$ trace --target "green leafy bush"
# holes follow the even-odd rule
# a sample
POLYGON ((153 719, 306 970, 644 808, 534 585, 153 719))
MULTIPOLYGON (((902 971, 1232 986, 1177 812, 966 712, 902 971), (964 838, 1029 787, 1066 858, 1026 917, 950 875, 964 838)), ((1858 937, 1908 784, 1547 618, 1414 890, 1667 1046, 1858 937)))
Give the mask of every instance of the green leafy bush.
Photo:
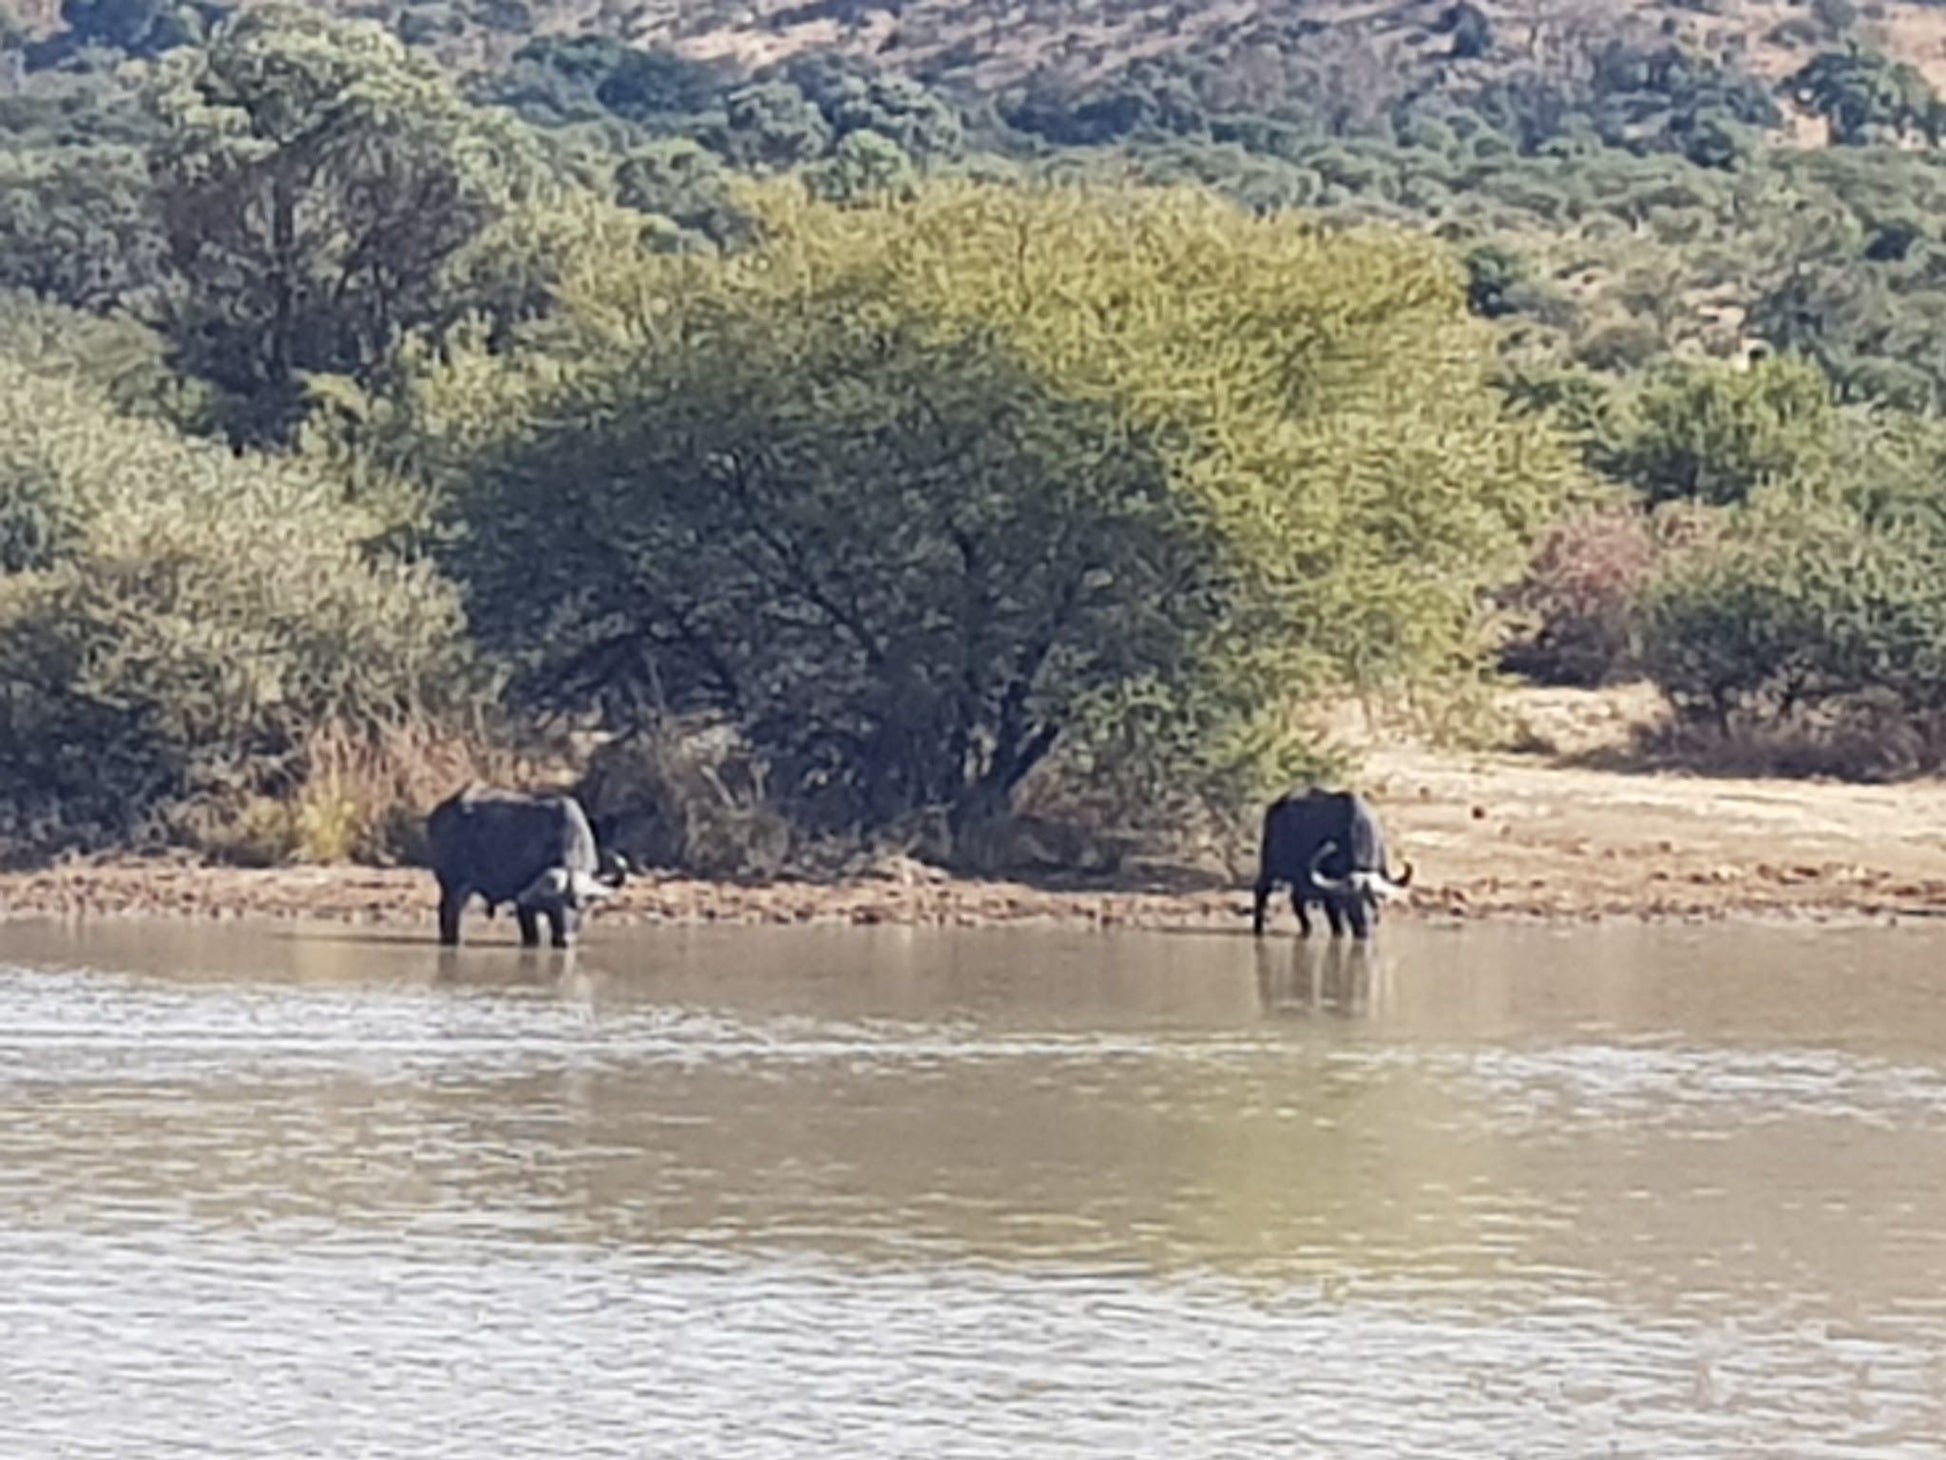
POLYGON ((90 825, 124 832, 162 808, 194 799, 289 787, 302 779, 306 737, 331 724, 357 733, 463 709, 476 691, 456 595, 427 567, 388 560, 365 547, 385 526, 345 500, 341 487, 306 467, 185 440, 163 423, 118 415, 93 388, 47 377, 0 357, 0 530, 7 542, 0 584, 0 798, 14 818, 52 818, 70 832, 90 825))
POLYGON ((0 288, 27 290, 46 298, 88 309, 153 305, 167 275, 166 244, 141 152, 126 147, 10 148, 0 151, 0 288))
POLYGON ((1763 485, 1818 472, 1829 460, 1837 416, 1828 382, 1813 365, 1785 357, 1769 357, 1746 368, 1724 365, 1677 366, 1648 382, 1634 399, 1634 418, 1609 449, 1597 454, 1597 463, 1614 476, 1637 486, 1651 503, 1681 498, 1719 506, 1742 502, 1763 485))
POLYGON ((1732 517, 1732 531, 1716 549, 1682 556, 1648 594, 1644 632, 1644 662, 1686 722, 1708 726, 1719 737, 1787 734, 1837 737, 1846 752, 1820 768, 1857 773, 1883 772, 1887 757, 1901 744, 1907 772, 1937 763, 1931 751, 1918 759, 1913 745, 1941 747, 1936 734, 1946 714, 1946 519, 1937 496, 1870 499, 1774 488, 1732 517), (1847 733, 1865 721, 1900 732, 1875 748, 1847 733))

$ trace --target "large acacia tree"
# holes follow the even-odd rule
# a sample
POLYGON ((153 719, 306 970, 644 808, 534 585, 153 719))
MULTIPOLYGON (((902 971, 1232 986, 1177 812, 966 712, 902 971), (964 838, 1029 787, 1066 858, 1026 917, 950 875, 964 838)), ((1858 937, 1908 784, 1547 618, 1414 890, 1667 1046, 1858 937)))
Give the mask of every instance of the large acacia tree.
POLYGON ((1254 789, 1305 749, 1292 708, 1326 687, 1425 688, 1478 662, 1481 592, 1520 566, 1524 538, 1564 485, 1567 458, 1543 426, 1507 419, 1485 379, 1490 346, 1465 309, 1461 273, 1436 247, 1400 233, 1329 234, 1292 219, 1257 220, 1200 194, 928 187, 914 199, 849 208, 810 202, 788 183, 746 197, 766 242, 725 258, 654 257, 592 248, 568 273, 565 315, 534 348, 501 356, 457 351, 419 390, 413 455, 446 462, 478 632, 522 664, 529 693, 559 703, 597 703, 623 721, 665 708, 726 711, 771 755, 785 789, 867 822, 923 806, 989 811, 1046 755, 1158 790, 1192 783, 1254 789))

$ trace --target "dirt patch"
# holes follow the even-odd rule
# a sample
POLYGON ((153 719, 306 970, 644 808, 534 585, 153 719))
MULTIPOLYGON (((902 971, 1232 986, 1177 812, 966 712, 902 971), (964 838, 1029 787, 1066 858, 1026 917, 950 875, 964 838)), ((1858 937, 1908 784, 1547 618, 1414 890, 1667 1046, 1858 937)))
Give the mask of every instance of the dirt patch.
POLYGON ((1483 755, 1459 760, 1396 749, 1372 756, 1368 779, 1401 853, 1418 861, 1428 903, 1456 913, 1586 916, 1711 917, 1758 913, 1879 916, 1946 912, 1946 784, 1870 787, 1711 778, 1673 773, 1625 773, 1562 767, 1529 756, 1483 755))
MULTIPOLYGON (((1509 696, 1506 708, 1520 752, 1460 753, 1395 742, 1370 751, 1360 783, 1379 805, 1398 857, 1415 863, 1414 895, 1394 916, 1432 920, 1784 917, 1838 919, 1946 915, 1946 781, 1875 786, 1593 769, 1571 763, 1608 744, 1620 744, 1656 711, 1654 695, 1638 688, 1596 692, 1529 689, 1509 696)), ((868 875, 825 881, 779 880, 751 885, 666 876, 636 879, 596 922, 977 925, 1027 922, 1100 927, 1245 928, 1250 914, 1248 887, 1203 885, 1153 869, 1106 881, 1030 882, 958 878, 897 858, 868 875)), ((413 869, 208 867, 177 861, 123 861, 0 875, 0 916, 176 915, 206 918, 291 918, 431 925, 436 897, 430 876, 413 869)), ((469 936, 511 937, 510 919, 489 923, 469 917, 469 936)))

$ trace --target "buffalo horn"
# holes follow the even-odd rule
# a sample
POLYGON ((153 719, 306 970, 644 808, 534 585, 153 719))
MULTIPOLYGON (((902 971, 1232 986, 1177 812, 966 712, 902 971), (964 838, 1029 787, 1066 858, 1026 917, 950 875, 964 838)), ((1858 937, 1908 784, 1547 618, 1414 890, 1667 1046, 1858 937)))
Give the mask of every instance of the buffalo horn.
POLYGON ((1322 876, 1318 870, 1321 864, 1335 849, 1335 842, 1325 842, 1312 857, 1308 870, 1308 875, 1314 887, 1324 892, 1347 896, 1355 890, 1356 875, 1342 879, 1335 879, 1322 876))

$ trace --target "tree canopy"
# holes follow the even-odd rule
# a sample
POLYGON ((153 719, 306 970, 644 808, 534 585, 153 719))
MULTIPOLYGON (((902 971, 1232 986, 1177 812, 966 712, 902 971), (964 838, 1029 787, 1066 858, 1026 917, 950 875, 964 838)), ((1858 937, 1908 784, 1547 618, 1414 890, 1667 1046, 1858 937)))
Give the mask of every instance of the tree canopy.
POLYGON ((1294 718, 1308 694, 1352 684, 1383 690, 1466 673, 1480 662, 1479 593, 1519 566, 1524 536, 1560 496, 1571 470, 1549 431, 1504 413, 1487 380, 1490 342, 1464 310, 1461 275, 1438 250, 1397 234, 1332 235, 1291 220, 1258 220, 1197 194, 1012 190, 944 184, 859 208, 806 201, 786 187, 746 193, 762 244, 730 257, 586 255, 562 287, 571 329, 510 357, 475 353, 434 371, 418 394, 408 457, 441 460, 468 534, 456 561, 485 641, 524 664, 530 694, 601 702, 615 715, 706 707, 736 716, 775 759, 785 782, 838 820, 879 821, 929 806, 968 810, 999 801, 1051 750, 1188 785, 1258 786, 1308 748, 1294 718))
POLYGON ((251 416, 244 435, 288 430, 305 374, 341 374, 368 381, 405 330, 441 316, 441 267, 511 202, 540 183, 535 154, 517 124, 466 105, 447 76, 375 25, 331 21, 308 11, 270 6, 244 13, 222 25, 207 48, 176 50, 159 63, 148 97, 165 130, 152 162, 163 229, 186 286, 168 326, 184 367, 228 390, 251 416))

